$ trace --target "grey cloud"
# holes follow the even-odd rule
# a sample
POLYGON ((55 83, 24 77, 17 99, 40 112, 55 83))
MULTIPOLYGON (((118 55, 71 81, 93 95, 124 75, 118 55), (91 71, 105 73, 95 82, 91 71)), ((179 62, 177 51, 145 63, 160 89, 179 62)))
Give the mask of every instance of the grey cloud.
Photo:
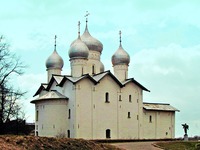
MULTIPOLYGON (((132 57, 132 65, 130 65, 130 73, 135 75, 134 77, 145 84, 145 86, 151 90, 151 93, 145 93, 145 101, 157 102, 161 102, 170 103, 176 107, 182 111, 177 115, 177 122, 185 121, 190 122, 200 122, 198 115, 200 112, 199 106, 200 104, 199 100, 200 96, 200 76, 199 78, 200 70, 200 45, 195 46, 187 48, 184 48, 179 45, 173 44, 163 48, 141 50, 132 57)), ((191 123, 193 129, 191 129, 191 134, 197 131, 196 125, 191 123)), ((200 133, 196 132, 196 134, 200 134, 200 133)))

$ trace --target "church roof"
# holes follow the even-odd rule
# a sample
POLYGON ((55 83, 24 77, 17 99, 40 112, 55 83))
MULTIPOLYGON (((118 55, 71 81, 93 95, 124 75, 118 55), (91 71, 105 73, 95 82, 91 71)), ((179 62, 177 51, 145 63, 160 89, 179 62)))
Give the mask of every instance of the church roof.
POLYGON ((68 98, 57 91, 55 90, 53 90, 48 92, 42 96, 37 98, 37 99, 31 101, 31 103, 35 103, 36 101, 49 100, 58 100, 63 99, 68 100, 68 98))
POLYGON ((161 103, 148 103, 144 102, 143 104, 143 108, 146 110, 153 111, 179 111, 179 110, 169 104, 161 103))
POLYGON ((48 91, 54 82, 55 81, 58 86, 62 81, 63 80, 63 76, 61 75, 56 75, 52 74, 52 76, 48 84, 47 83, 48 87, 47 85, 46 90, 48 91))
POLYGON ((44 83, 42 83, 39 88, 36 92, 33 97, 37 95, 43 90, 47 88, 48 84, 44 83))
POLYGON ((132 82, 144 90, 150 92, 150 90, 149 90, 142 85, 133 78, 129 78, 131 79, 128 79, 122 83, 124 86, 130 82, 132 82))
POLYGON ((98 81, 102 79, 107 73, 108 75, 108 71, 104 71, 106 72, 102 72, 98 74, 96 74, 93 76, 94 80, 98 81))
POLYGON ((49 91, 53 83, 56 82, 56 85, 62 87, 67 80, 75 84, 80 81, 86 78, 90 80, 90 81, 94 83, 94 85, 98 84, 104 77, 108 75, 109 76, 122 88, 123 87, 127 84, 131 82, 132 82, 142 89, 143 90, 151 92, 148 89, 143 86, 138 82, 132 78, 128 79, 124 82, 123 83, 121 82, 108 70, 109 71, 102 72, 98 74, 96 74, 92 76, 88 74, 85 74, 80 77, 74 77, 66 75, 53 75, 48 84, 42 84, 39 88, 37 92, 36 92, 34 96, 39 95, 42 90, 46 90, 49 91))
POLYGON ((89 74, 85 74, 82 76, 77 78, 69 76, 68 77, 66 76, 72 83, 76 83, 85 78, 89 78, 90 80, 96 84, 96 82, 89 74))
POLYGON ((54 81, 56 82, 58 86, 63 86, 63 85, 67 80, 73 83, 74 84, 75 84, 85 78, 87 78, 91 80, 94 84, 98 84, 97 83, 89 74, 84 74, 83 76, 79 77, 74 77, 66 75, 52 75, 52 77, 46 89, 48 91, 51 87, 54 81))
POLYGON ((63 84, 64 84, 66 80, 68 80, 74 84, 75 84, 85 78, 87 78, 93 82, 94 84, 98 84, 97 83, 89 74, 84 74, 83 76, 79 77, 65 76, 64 77, 64 78, 60 84, 59 85, 59 86, 63 86, 63 84))
POLYGON ((63 79, 63 76, 59 75, 53 75, 54 78, 57 83, 60 84, 63 79))
POLYGON ((114 82, 115 80, 117 84, 121 87, 123 87, 122 83, 108 70, 107 71, 99 73, 100 74, 94 74, 96 75, 92 76, 97 82, 99 82, 107 75, 111 76, 112 79, 113 77, 114 82))

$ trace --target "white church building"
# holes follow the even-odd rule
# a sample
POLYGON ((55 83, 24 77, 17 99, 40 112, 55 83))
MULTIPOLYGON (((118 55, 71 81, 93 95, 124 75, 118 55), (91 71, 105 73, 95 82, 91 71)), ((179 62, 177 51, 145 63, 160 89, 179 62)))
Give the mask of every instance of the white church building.
POLYGON ((62 75, 61 71, 64 65, 63 60, 56 50, 56 41, 54 51, 48 58, 46 62, 47 74, 47 83, 41 85, 34 96, 38 96, 31 103, 35 104, 35 135, 40 136, 54 137, 62 134, 70 138, 99 139, 150 139, 171 138, 175 138, 175 112, 178 110, 169 104, 151 103, 147 103, 143 102, 143 92, 151 92, 133 78, 128 78, 128 70, 130 59, 129 54, 123 49, 121 41, 121 31, 120 34, 120 40, 119 47, 113 55, 111 59, 114 71, 114 74, 109 71, 104 71, 104 65, 100 60, 103 48, 103 44, 89 33, 87 19, 84 33, 80 37, 80 22, 79 25, 78 38, 72 42, 68 51, 71 68, 71 75, 62 75))

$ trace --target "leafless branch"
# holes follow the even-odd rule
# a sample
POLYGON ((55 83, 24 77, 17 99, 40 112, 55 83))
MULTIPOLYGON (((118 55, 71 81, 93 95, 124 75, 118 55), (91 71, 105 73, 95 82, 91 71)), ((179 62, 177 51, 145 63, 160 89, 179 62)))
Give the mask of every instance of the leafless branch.
POLYGON ((16 115, 18 116, 21 111, 22 108, 19 105, 18 101, 23 97, 26 92, 21 92, 20 90, 16 90, 12 85, 12 83, 10 83, 10 79, 12 76, 13 75, 21 75, 24 73, 24 69, 27 67, 19 60, 21 59, 14 54, 12 54, 9 50, 9 46, 8 44, 3 42, 4 37, 2 36, 0 36, 0 123, 6 122, 12 118, 16 117, 16 115))

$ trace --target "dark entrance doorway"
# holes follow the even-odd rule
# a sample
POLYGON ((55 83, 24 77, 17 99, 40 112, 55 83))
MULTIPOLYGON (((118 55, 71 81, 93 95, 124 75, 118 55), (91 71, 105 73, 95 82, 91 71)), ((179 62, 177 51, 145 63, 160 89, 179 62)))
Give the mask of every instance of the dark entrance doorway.
POLYGON ((70 130, 67 130, 67 137, 70 138, 70 130))
POLYGON ((106 138, 111 138, 111 131, 112 130, 108 129, 106 131, 106 138))

